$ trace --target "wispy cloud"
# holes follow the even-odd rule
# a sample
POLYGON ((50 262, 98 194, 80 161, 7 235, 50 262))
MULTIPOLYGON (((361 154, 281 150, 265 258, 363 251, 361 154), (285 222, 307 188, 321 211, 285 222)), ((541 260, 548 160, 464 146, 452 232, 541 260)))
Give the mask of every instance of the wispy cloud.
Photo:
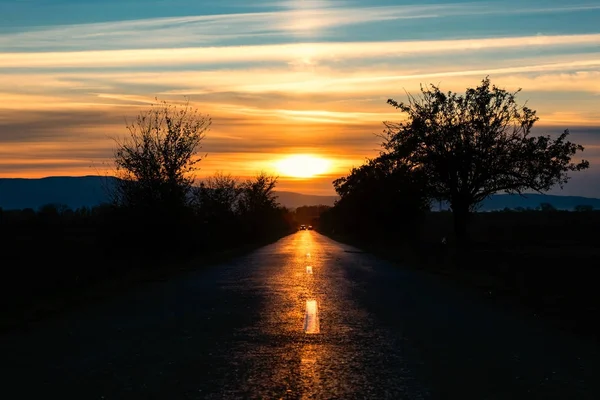
POLYGON ((496 49, 555 47, 596 46, 600 45, 600 34, 533 36, 453 40, 413 41, 313 43, 295 43, 272 45, 205 47, 91 51, 16 53, 0 53, 0 68, 86 68, 136 66, 140 67, 149 66, 202 65, 257 62, 318 62, 324 60, 336 61, 369 58, 399 57, 403 55, 467 52, 496 49))
POLYGON ((195 70, 129 73, 116 71, 94 72, 29 73, 24 72, 0 75, 0 85, 4 90, 3 97, 6 101, 0 108, 61 108, 88 107, 92 102, 98 105, 138 105, 153 102, 156 95, 174 97, 186 95, 212 104, 222 104, 238 98, 233 104, 244 103, 273 108, 283 101, 291 107, 302 107, 306 100, 303 96, 312 95, 312 101, 322 100, 339 101, 375 96, 390 96, 404 90, 418 90, 420 83, 440 83, 448 90, 460 91, 485 75, 491 75, 501 85, 505 85, 509 88, 522 87, 528 92, 540 91, 549 92, 576 92, 600 94, 600 57, 582 55, 571 61, 551 62, 539 64, 525 64, 530 61, 513 61, 513 66, 495 67, 495 62, 491 61, 472 70, 465 64, 445 67, 431 66, 422 68, 419 72, 412 69, 403 70, 392 66, 375 68, 355 68, 342 64, 337 68, 326 66, 317 66, 311 69, 299 70, 283 67, 194 71, 195 70))
POLYGON ((281 39, 318 37, 323 40, 331 30, 352 25, 391 21, 493 15, 559 13, 600 9, 600 5, 589 3, 555 6, 531 7, 517 2, 508 5, 504 2, 459 3, 381 6, 350 6, 346 3, 290 1, 285 9, 276 11, 204 15, 193 15, 178 17, 154 18, 33 28, 25 31, 0 34, 0 50, 54 49, 60 51, 72 49, 127 49, 155 47, 180 47, 220 45, 237 41, 247 42, 262 39, 282 41, 281 39))
POLYGON ((356 8, 324 7, 303 7, 282 11, 208 15, 160 18, 60 26, 9 34, 0 35, 0 48, 15 48, 24 49, 28 48, 51 47, 62 49, 73 47, 100 48, 108 46, 116 46, 120 48, 134 48, 140 46, 182 45, 182 43, 196 43, 209 44, 235 38, 294 34, 298 35, 315 33, 325 28, 405 18, 423 18, 432 17, 449 12, 455 12, 459 9, 465 10, 465 6, 449 5, 427 5, 419 6, 365 7, 356 8))

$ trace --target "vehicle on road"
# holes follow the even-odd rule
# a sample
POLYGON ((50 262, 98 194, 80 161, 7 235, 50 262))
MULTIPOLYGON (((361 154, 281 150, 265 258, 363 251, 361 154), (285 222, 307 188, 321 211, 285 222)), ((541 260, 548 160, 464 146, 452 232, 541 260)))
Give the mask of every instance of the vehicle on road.
POLYGON ((300 225, 299 230, 306 230, 307 229, 306 225, 300 225))

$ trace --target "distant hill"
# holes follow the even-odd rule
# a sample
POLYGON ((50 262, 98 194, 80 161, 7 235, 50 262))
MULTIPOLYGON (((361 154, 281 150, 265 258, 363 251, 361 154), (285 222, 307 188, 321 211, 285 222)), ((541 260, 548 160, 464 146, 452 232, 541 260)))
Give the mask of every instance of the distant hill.
MULTIPOLYGON (((38 208, 46 204, 53 203, 65 204, 71 208, 90 207, 109 201, 109 190, 116 181, 116 177, 84 176, 82 177, 50 177, 38 179, 0 178, 0 207, 7 209, 38 208)), ((542 203, 549 203, 558 209, 571 210, 578 205, 591 205, 596 209, 600 209, 600 199, 570 196, 527 194, 525 198, 515 195, 498 194, 484 201, 479 211, 489 211, 520 207, 527 208, 536 208, 542 203)), ((289 208, 295 208, 305 205, 322 205, 333 206, 337 196, 325 196, 309 195, 285 191, 277 191, 278 201, 283 205, 289 208)), ((438 210, 440 204, 434 202, 433 209, 438 210)), ((442 209, 447 209, 449 205, 442 203, 442 209)))
POLYGON ((340 197, 336 196, 329 196, 309 195, 301 194, 293 192, 281 191, 277 191, 274 193, 278 196, 277 201, 281 204, 289 208, 296 208, 302 206, 320 205, 333 206, 335 201, 340 197))
POLYGON ((0 178, 0 207, 7 209, 17 209, 30 208, 37 209, 46 204, 53 203, 64 204, 73 209, 83 207, 92 207, 109 201, 109 189, 116 183, 116 178, 96 176, 83 176, 81 177, 49 177, 37 179, 7 178, 0 178))
MULTIPOLYGON (((596 209, 600 209, 600 199, 575 196, 566 196, 535 194, 524 194, 525 198, 518 195, 501 194, 497 194, 483 201, 478 211, 490 211, 501 210, 507 208, 513 209, 518 207, 535 209, 542 203, 548 203, 552 205, 557 209, 562 210, 572 210, 579 205, 589 205, 596 209)), ((432 210, 439 210, 439 203, 432 203, 432 210)), ((442 209, 448 209, 449 205, 446 203, 442 202, 442 209)))
MULTIPOLYGON (((51 177, 36 179, 10 178, 0 178, 0 207, 7 209, 17 209, 30 208, 37 209, 46 204, 53 203, 64 204, 73 209, 81 207, 91 207, 109 201, 109 190, 117 182, 115 177, 89 176, 81 177, 51 177)), ((337 196, 322 196, 308 195, 284 191, 277 191, 278 201, 283 205, 289 208, 295 208, 305 205, 327 205, 332 206, 337 196)))

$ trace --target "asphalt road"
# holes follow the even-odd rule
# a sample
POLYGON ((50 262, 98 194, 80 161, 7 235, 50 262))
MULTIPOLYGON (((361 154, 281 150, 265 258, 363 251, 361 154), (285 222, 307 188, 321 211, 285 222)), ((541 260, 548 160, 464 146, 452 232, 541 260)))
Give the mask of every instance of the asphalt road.
POLYGON ((0 335, 0 389, 5 399, 366 399, 600 399, 600 351, 597 343, 554 331, 537 321, 518 317, 463 293, 436 278, 384 262, 311 231, 301 231, 226 264, 206 268, 163 282, 147 285, 129 293, 49 320, 29 332, 0 335))

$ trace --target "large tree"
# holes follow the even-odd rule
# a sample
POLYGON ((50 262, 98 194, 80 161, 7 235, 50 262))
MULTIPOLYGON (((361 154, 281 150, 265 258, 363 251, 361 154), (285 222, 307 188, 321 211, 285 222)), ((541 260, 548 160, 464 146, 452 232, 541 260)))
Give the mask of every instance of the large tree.
POLYGON ((415 224, 418 218, 424 211, 429 210, 429 203, 426 193, 426 186, 421 171, 412 171, 406 164, 400 163, 388 154, 383 154, 376 158, 367 160, 364 164, 357 168, 352 168, 349 175, 336 179, 333 183, 336 191, 340 197, 335 206, 336 223, 340 229, 374 238, 388 234, 392 231, 397 232, 399 225, 405 229, 398 233, 414 234, 415 224))
POLYGON ((116 140, 115 162, 118 176, 121 180, 117 190, 117 200, 121 205, 165 210, 178 208, 187 204, 192 184, 194 180, 193 173, 201 159, 196 153, 211 124, 211 118, 201 114, 187 102, 182 105, 170 104, 163 101, 152 105, 150 109, 139 114, 135 120, 127 125, 130 134, 122 141, 116 140))
POLYGON ((561 187, 569 180, 569 171, 578 171, 589 167, 589 163, 584 160, 577 163, 572 162, 572 157, 584 147, 566 140, 569 134, 567 129, 554 140, 549 136, 530 137, 531 128, 538 119, 536 111, 517 103, 516 96, 521 90, 510 92, 490 84, 490 80, 486 77, 477 88, 467 88, 465 95, 449 92, 444 94, 437 86, 421 87, 421 97, 409 96, 407 104, 389 98, 388 103, 409 116, 404 122, 386 122, 384 147, 391 156, 412 169, 422 171, 427 179, 430 194, 433 199, 445 200, 450 203, 454 216, 455 232, 459 241, 464 241, 469 217, 481 201, 493 194, 501 192, 522 194, 526 189, 544 193, 556 185, 561 187))

